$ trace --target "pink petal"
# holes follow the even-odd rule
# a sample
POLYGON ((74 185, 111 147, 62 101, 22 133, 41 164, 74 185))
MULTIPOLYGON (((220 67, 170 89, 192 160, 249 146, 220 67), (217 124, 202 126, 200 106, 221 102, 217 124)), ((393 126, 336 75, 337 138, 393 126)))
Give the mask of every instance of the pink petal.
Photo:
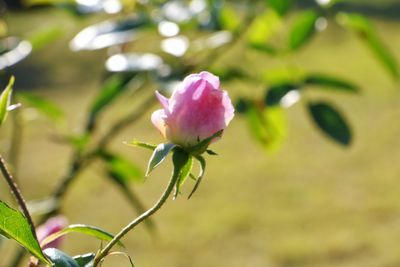
POLYGON ((219 89, 220 85, 219 77, 218 77, 214 75, 209 72, 205 71, 203 71, 199 73, 199 75, 200 77, 205 80, 212 85, 213 88, 218 89, 219 89))
POLYGON ((165 121, 167 117, 165 110, 161 109, 154 111, 151 116, 151 120, 153 124, 159 131, 164 138, 166 138, 166 123, 165 121))
POLYGON ((159 101, 163 107, 166 111, 169 111, 169 99, 164 96, 157 91, 155 91, 156 96, 159 101))
POLYGON ((223 91, 223 93, 222 104, 225 110, 224 117, 225 123, 225 127, 229 125, 230 121, 233 119, 234 115, 234 111, 235 111, 230 98, 229 97, 227 91, 223 91))

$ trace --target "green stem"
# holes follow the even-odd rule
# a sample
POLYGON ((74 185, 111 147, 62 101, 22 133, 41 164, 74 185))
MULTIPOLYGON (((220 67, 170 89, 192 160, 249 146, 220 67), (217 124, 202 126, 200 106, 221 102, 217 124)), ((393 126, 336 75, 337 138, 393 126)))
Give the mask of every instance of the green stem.
POLYGON ((174 188, 175 185, 179 176, 179 172, 174 168, 174 172, 171 178, 167 187, 164 192, 155 205, 131 222, 125 227, 105 246, 98 254, 95 259, 93 266, 96 267, 100 262, 108 253, 121 239, 123 237, 136 226, 159 210, 166 201, 174 188))
POLYGON ((33 234, 36 240, 37 240, 35 227, 32 219, 29 212, 25 201, 14 179, 8 169, 4 160, 2 156, 0 154, 0 169, 13 194, 19 206, 27 220, 31 228, 33 234))

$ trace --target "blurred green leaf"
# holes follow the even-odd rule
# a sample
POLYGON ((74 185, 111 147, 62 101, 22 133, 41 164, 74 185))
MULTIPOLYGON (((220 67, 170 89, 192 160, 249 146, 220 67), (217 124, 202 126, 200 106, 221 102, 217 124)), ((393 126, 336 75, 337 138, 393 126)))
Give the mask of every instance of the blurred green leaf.
POLYGON ((279 16, 273 10, 268 10, 254 20, 251 24, 248 31, 248 37, 249 45, 254 47, 258 47, 262 45, 266 45, 267 41, 278 31, 281 26, 281 20, 279 16))
POLYGON ((286 124, 285 118, 283 112, 281 108, 277 106, 264 108, 262 109, 253 104, 249 106, 249 108, 246 113, 246 117, 249 129, 254 138, 268 151, 273 151, 279 147, 286 136, 287 129, 286 124))
POLYGON ((73 258, 61 251, 55 248, 48 248, 44 250, 44 254, 49 258, 51 259, 51 260, 54 264, 50 265, 50 266, 59 267, 81 267, 73 258))
POLYGON ((8 110, 8 109, 10 105, 12 93, 14 82, 15 81, 14 76, 11 76, 9 82, 7 86, 1 94, 0 97, 0 125, 2 125, 6 119, 7 118, 8 110))
MULTIPOLYGON (((111 234, 99 228, 92 226, 81 224, 73 224, 45 238, 41 243, 42 247, 57 239, 60 237, 70 233, 81 233, 86 235, 91 236, 104 241, 111 241, 114 236, 111 234)), ((123 244, 119 242, 118 244, 123 247, 123 244)))
POLYGON ((375 56, 383 65, 392 76, 397 79, 400 77, 400 73, 398 67, 397 62, 394 56, 388 49, 380 39, 377 34, 375 29, 369 19, 362 15, 358 14, 339 13, 336 17, 336 21, 343 26, 356 32, 358 35, 366 44, 375 56))
POLYGON ((122 185, 125 185, 131 181, 141 181, 144 175, 140 168, 134 164, 130 161, 120 156, 118 156, 109 152, 103 151, 99 155, 107 162, 106 168, 109 175, 117 182, 122 185))
POLYGON ((205 173, 206 163, 205 159, 200 155, 198 155, 194 158, 196 158, 200 164, 200 173, 196 180, 196 183, 194 187, 188 197, 189 200, 194 193, 195 193, 199 186, 203 178, 205 173))
POLYGON ((233 32, 237 30, 241 23, 239 15, 236 10, 232 7, 226 4, 224 4, 220 10, 219 17, 219 23, 223 29, 233 32))
POLYGON ((168 143, 161 143, 163 144, 159 144, 153 152, 153 153, 149 161, 148 166, 146 173, 146 176, 148 176, 152 170, 158 166, 167 156, 171 151, 173 149, 177 146, 176 144, 168 143))
POLYGON ((300 86, 293 84, 278 84, 280 85, 275 85, 269 88, 266 95, 265 100, 265 104, 269 106, 279 105, 283 97, 284 97, 290 92, 298 90, 300 86))
POLYGON ((280 51, 276 48, 273 46, 269 44, 255 43, 251 44, 250 43, 250 47, 258 51, 271 55, 277 55, 280 51))
POLYGON ((72 4, 76 4, 75 0, 23 0, 24 4, 28 6, 43 5, 51 5, 68 4, 66 3, 72 4))
POLYGON ((89 131, 93 129, 96 120, 99 113, 105 108, 123 92, 127 89, 129 81, 132 79, 132 75, 117 74, 113 75, 105 81, 103 86, 91 106, 90 111, 89 119, 87 124, 87 128, 89 131))
POLYGON ((16 241, 30 252, 30 253, 43 262, 49 265, 52 265, 46 257, 45 257, 37 240, 32 232, 32 230, 27 220, 22 213, 9 207, 6 203, 0 201, 0 232, 6 237, 12 239, 16 241))
POLYGON ((292 28, 289 35, 289 47, 292 51, 297 49, 304 45, 308 41, 309 41, 315 32, 315 25, 318 15, 315 11, 309 10, 300 13, 295 20, 292 28))
POLYGON ((242 70, 238 68, 234 67, 228 67, 226 68, 216 68, 211 70, 212 74, 213 73, 220 78, 220 81, 230 81, 234 79, 242 79, 249 78, 249 76, 242 70))
POLYGON ((46 99, 36 95, 34 95, 30 93, 25 92, 23 93, 18 93, 17 97, 24 103, 28 106, 32 107, 39 111, 40 113, 54 121, 59 121, 63 119, 64 118, 64 114, 60 107, 58 106, 54 103, 46 99))
POLYGON ((74 256, 73 258, 80 267, 91 267, 94 259, 95 258, 95 254, 93 253, 86 253, 88 254, 74 256))
POLYGON ((58 26, 50 26, 46 28, 36 32, 30 35, 27 39, 31 44, 34 51, 41 49, 45 47, 53 42, 59 38, 64 32, 62 28, 58 26))
POLYGON ((247 100, 243 98, 239 98, 236 103, 235 106, 235 111, 238 113, 245 113, 248 109, 249 105, 248 100, 247 100))
POLYGON ((292 1, 290 0, 267 0, 267 2, 271 8, 272 8, 281 16, 286 14, 290 7, 292 1))
POLYGON ((352 138, 351 130, 343 116, 333 107, 329 104, 324 102, 319 102, 317 103, 310 103, 308 107, 311 115, 317 126, 329 137, 335 141, 343 145, 350 145, 352 138))
POLYGON ((335 77, 322 74, 311 74, 306 77, 304 81, 305 85, 312 85, 337 90, 352 92, 357 92, 359 91, 359 87, 345 80, 335 77))

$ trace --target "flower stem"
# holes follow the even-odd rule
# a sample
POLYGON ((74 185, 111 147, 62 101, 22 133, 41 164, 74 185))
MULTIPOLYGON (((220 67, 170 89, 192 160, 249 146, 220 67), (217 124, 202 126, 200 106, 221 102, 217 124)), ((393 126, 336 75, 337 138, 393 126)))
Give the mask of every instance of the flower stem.
POLYGON ((179 176, 174 169, 174 172, 171 178, 167 187, 164 192, 155 205, 131 222, 125 227, 105 246, 97 255, 94 261, 93 267, 96 267, 100 262, 108 253, 121 239, 123 237, 136 226, 159 210, 166 201, 174 188, 175 185, 179 176))
POLYGON ((27 220, 30 226, 35 239, 37 239, 35 227, 33 221, 27 208, 26 202, 25 201, 14 179, 8 169, 4 160, 2 156, 0 154, 0 169, 13 194, 19 206, 27 220))

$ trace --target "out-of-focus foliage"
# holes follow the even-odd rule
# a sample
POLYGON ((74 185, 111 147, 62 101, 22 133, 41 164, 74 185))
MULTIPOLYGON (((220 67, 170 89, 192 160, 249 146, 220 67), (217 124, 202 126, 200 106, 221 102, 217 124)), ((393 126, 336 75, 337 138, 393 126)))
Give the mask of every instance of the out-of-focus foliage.
MULTIPOLYGON (((26 13, 41 8, 57 8, 69 13, 71 20, 92 24, 81 29, 69 43, 70 50, 78 54, 90 51, 105 50, 104 71, 105 77, 87 109, 86 119, 80 133, 58 132, 56 138, 71 146, 73 154, 69 170, 51 195, 52 204, 44 217, 60 212, 61 203, 73 180, 96 159, 101 162, 105 176, 121 189, 122 194, 136 211, 141 212, 146 209, 132 189, 132 183, 143 179, 143 171, 134 163, 111 151, 108 146, 113 137, 125 127, 134 123, 151 108, 155 98, 143 99, 140 89, 151 85, 167 96, 185 76, 196 71, 210 70, 219 76, 223 84, 235 81, 245 84, 247 88, 262 88, 262 92, 242 91, 235 93, 236 112, 247 122, 250 135, 267 151, 278 149, 288 135, 289 128, 285 111, 295 105, 303 105, 311 125, 338 145, 349 146, 353 141, 352 116, 340 107, 331 104, 337 93, 355 94, 363 90, 352 79, 351 75, 342 77, 323 69, 313 72, 298 64, 294 67, 291 57, 301 52, 319 35, 324 35, 327 25, 335 25, 342 30, 355 33, 394 80, 400 77, 396 58, 379 37, 371 19, 364 15, 342 8, 343 1, 296 1, 292 0, 214 1, 197 0, 185 1, 176 0, 164 1, 99 0, 95 1, 73 0, 40 0, 0 1, 0 75, 7 75, 8 70, 39 50, 43 50, 63 36, 64 31, 57 27, 50 26, 19 36, 10 33, 3 7, 5 3, 10 7, 23 9, 26 13), (126 114, 115 113, 115 124, 104 130, 101 124, 103 115, 110 114, 123 96, 138 100, 126 114), (271 62, 267 68, 250 72, 243 65, 250 64, 248 54, 256 55, 257 60, 271 62), (243 49, 232 65, 222 65, 217 61, 239 46, 243 49), (322 99, 315 100, 308 97, 316 90, 327 92, 322 99)), ((179 170, 175 197, 179 192, 181 184, 189 177, 196 180, 192 193, 197 189, 204 175, 205 161, 201 156, 187 158, 174 151, 173 158, 179 170), (191 173, 194 159, 200 163, 200 172, 197 177, 191 173)), ((30 107, 58 122, 66 119, 58 106, 32 93, 19 93, 15 95, 23 105, 23 109, 30 107)), ((66 266, 84 266, 93 259, 93 255, 71 257, 58 250, 46 250, 45 254, 52 260, 66 266)), ((131 144, 155 150, 148 167, 147 174, 159 165, 174 148, 171 144, 154 145, 135 142, 131 144)), ((38 245, 2 230, 2 234, 14 238, 39 258, 43 256, 38 245)), ((0 101, 0 119, 3 123, 9 105, 10 93, 6 90, 0 101)), ((15 119, 12 127, 16 133, 28 125, 15 119)), ((101 231, 90 231, 85 227, 86 232, 101 238, 101 231)), ((12 134, 13 143, 18 143, 18 134, 12 134)), ((19 149, 10 149, 10 155, 17 154, 19 149)), ((153 229, 152 221, 147 221, 149 229, 153 229)))

